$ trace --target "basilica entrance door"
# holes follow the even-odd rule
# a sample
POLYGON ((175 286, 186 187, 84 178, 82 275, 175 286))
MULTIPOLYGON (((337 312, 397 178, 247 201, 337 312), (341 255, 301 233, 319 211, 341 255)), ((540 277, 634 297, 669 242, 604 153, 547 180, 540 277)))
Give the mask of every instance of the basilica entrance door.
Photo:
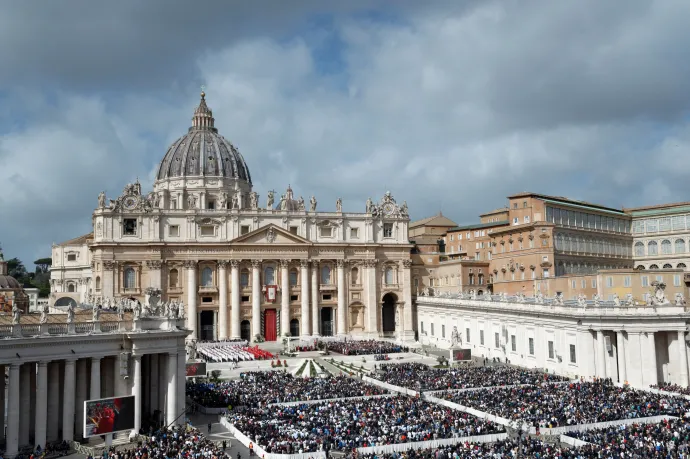
POLYGON ((330 307, 321 307, 321 332, 322 336, 333 336, 333 309, 330 307))
POLYGON ((243 320, 241 323, 241 339, 246 341, 249 342, 251 341, 251 334, 250 321, 248 320, 243 320))
POLYGON ((292 337, 296 337, 300 336, 300 331, 299 320, 297 319, 292 319, 290 322, 290 334, 292 337))
POLYGON ((215 334, 214 313, 213 311, 200 311, 199 330, 199 339, 203 341, 212 341, 215 339, 214 334, 215 334))
POLYGON ((277 318, 276 309, 266 309, 264 312, 264 337, 266 341, 276 341, 277 337, 277 328, 276 324, 277 318))
POLYGON ((389 293, 384 296, 383 300, 382 313, 382 333, 388 333, 395 332, 396 326, 395 322, 396 308, 397 297, 393 293, 389 293))

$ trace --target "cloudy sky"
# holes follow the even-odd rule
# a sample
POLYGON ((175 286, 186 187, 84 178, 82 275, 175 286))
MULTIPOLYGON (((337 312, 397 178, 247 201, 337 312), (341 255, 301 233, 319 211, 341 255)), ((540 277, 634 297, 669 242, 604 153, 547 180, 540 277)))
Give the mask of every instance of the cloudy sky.
POLYGON ((441 211, 459 223, 475 222, 479 213, 504 205, 506 195, 522 191, 556 194, 618 207, 690 200, 690 27, 690 3, 686 0, 603 2, 599 0, 557 1, 387 1, 265 0, 245 1, 121 0, 107 4, 85 0, 65 0, 58 2, 0 0, 0 241, 7 257, 17 256, 28 262, 50 254, 50 245, 89 232, 98 191, 105 189, 111 198, 138 176, 149 189, 153 171, 171 142, 186 132, 203 83, 220 132, 243 152, 263 203, 267 189, 284 190, 290 182, 297 195, 316 195, 321 210, 335 209, 335 197, 342 196, 344 211, 363 211, 367 196, 377 199, 389 189, 399 201, 407 200, 414 220, 441 211))

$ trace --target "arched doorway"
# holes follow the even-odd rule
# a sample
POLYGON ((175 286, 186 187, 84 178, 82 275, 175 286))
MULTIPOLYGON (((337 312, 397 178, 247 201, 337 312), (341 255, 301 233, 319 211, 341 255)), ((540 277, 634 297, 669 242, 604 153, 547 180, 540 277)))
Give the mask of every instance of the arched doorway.
POLYGON ((69 297, 64 297, 57 299, 54 305, 56 307, 66 307, 70 306, 70 303, 73 307, 77 307, 77 302, 73 299, 69 297))
POLYGON ((251 341, 251 334, 250 321, 248 320, 243 320, 241 323, 241 339, 246 341, 249 342, 251 341))
POLYGON ((383 297, 382 312, 382 332, 387 333, 395 332, 396 328, 396 310, 397 296, 392 293, 388 293, 383 297))
POLYGON ((292 319, 290 322, 290 334, 292 337, 296 337, 300 336, 300 331, 299 320, 297 319, 292 319))

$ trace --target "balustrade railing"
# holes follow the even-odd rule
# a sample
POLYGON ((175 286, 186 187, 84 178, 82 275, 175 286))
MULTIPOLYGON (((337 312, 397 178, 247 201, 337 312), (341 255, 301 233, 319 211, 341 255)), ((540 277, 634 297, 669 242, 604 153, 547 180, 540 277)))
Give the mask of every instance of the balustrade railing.
POLYGON ((35 323, 23 324, 0 324, 0 339, 7 338, 19 338, 46 335, 69 335, 115 333, 120 332, 130 332, 140 330, 148 330, 175 329, 179 326, 183 326, 184 319, 171 319, 160 317, 152 317, 135 321, 131 320, 95 322, 93 321, 69 323, 49 323, 39 324, 35 323))

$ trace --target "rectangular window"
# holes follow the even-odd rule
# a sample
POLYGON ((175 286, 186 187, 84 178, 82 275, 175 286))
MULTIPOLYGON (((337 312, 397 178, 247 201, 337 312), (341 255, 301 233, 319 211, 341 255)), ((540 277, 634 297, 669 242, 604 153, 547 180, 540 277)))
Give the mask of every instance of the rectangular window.
POLYGON ((554 347, 554 343, 553 341, 549 341, 547 342, 548 352, 548 358, 550 359, 554 359, 555 357, 554 347))
POLYGON ((173 210, 177 209, 177 200, 173 198, 170 201, 170 208, 173 210))
POLYGON ((443 323, 441 327, 441 332, 442 338, 445 338, 445 326, 443 323))
POLYGON ((606 279, 606 286, 609 287, 613 287, 613 277, 611 276, 607 276, 606 279))
POLYGON ((241 297, 241 301, 245 303, 248 302, 249 302, 249 296, 247 295, 248 296, 243 296, 241 297))
POLYGON ((570 350, 570 362, 572 363, 576 363, 576 348, 574 344, 570 344, 569 348, 570 350))
POLYGON ((332 300, 332 295, 330 294, 323 294, 322 296, 322 300, 324 301, 328 301, 332 300))
POLYGON ((673 276, 675 277, 674 278, 673 283, 675 287, 681 286, 681 276, 677 274, 673 276))
POLYGON ((213 302, 213 298, 211 297, 202 297, 202 303, 211 303, 213 302))
POLYGON ((587 280, 583 279, 581 281, 581 288, 584 289, 586 288, 586 281, 587 280))
POLYGON ((576 286, 576 280, 573 279, 571 282, 571 286, 574 291, 577 287, 576 286))
POLYGON ((240 275, 240 283, 242 288, 245 288, 249 286, 249 275, 248 271, 243 271, 240 275))
POLYGON ((597 280, 598 279, 594 278, 591 280, 591 284, 592 288, 597 288, 597 280))
POLYGON ((495 332, 495 348, 500 348, 500 336, 498 332, 495 332))
POLYGON ((295 302, 299 300, 299 296, 297 295, 291 295, 290 297, 290 301, 293 302, 295 302))
POLYGON ((76 254, 68 254, 67 257, 67 261, 76 261, 77 259, 77 258, 76 254))
POLYGON ((179 237, 179 225, 170 225, 168 235, 171 237, 179 237))
POLYGON ((519 220, 518 217, 514 217, 513 222, 514 225, 518 225, 519 224, 519 220))
POLYGON ((543 272, 543 277, 545 278, 549 278, 550 276, 550 274, 549 269, 544 269, 543 272))
POLYGON ((637 234, 642 233, 644 233, 644 221, 640 220, 636 220, 638 221, 634 221, 633 226, 633 233, 637 234))
POLYGON ((534 355, 534 338, 531 338, 531 336, 528 340, 529 351, 529 355, 534 355))
POLYGON ((204 225, 200 227, 200 232, 201 236, 214 236, 215 234, 215 227, 212 225, 204 225))
POLYGON ((127 236, 133 236, 137 234, 137 219, 127 218, 123 220, 123 234, 127 236))
POLYGON ((210 199, 207 203, 207 209, 210 210, 214 210, 215 208, 215 201, 211 200, 210 199))
POLYGON ((393 236, 393 224, 391 223, 384 223, 383 230, 383 237, 386 238, 392 238, 393 236))
POLYGON ((250 227, 247 225, 242 225, 240 228, 240 235, 245 235, 249 233, 250 231, 250 227))
POLYGON ((434 323, 431 323, 430 328, 431 336, 435 336, 434 333, 434 323))
POLYGON ((644 287, 648 287, 649 285, 648 277, 646 276, 641 276, 641 286, 644 287))
POLYGON ((646 231, 649 232, 657 232, 658 230, 658 220, 654 219, 651 219, 646 221, 646 231))
POLYGON ((627 275, 624 278, 624 287, 631 287, 631 276, 627 275))
POLYGON ((358 239, 359 237, 359 228, 351 228, 350 231, 350 237, 353 239, 358 239))
POLYGON ((471 342, 470 337, 470 328, 466 328, 466 338, 468 343, 471 342))
POLYGON ((671 229, 671 221, 670 217, 659 218, 659 231, 670 231, 671 229))
POLYGON ((530 221, 530 216, 524 216, 524 223, 529 223, 530 221))
POLYGON ((511 335, 511 350, 514 352, 516 352, 516 337, 515 335, 511 335))
POLYGON ((420 329, 422 334, 424 334, 424 323, 422 320, 420 323, 420 329))
MULTIPOLYGON (((321 227, 320 230, 320 236, 323 237, 332 237, 332 228, 330 227, 321 227)), ((384 232, 385 234, 385 229, 384 232)))
POLYGON ((480 330, 480 345, 484 346, 484 330, 480 330))
POLYGON ((523 201, 523 208, 527 208, 527 201, 523 201))
POLYGON ((672 219, 672 226, 673 230, 680 230, 685 229, 685 216, 674 216, 672 219))
POLYGON ((659 275, 656 276, 656 281, 659 282, 663 282, 663 276, 659 275))
POLYGON ((298 230, 299 230, 298 226, 290 226, 289 228, 289 232, 294 235, 298 235, 298 230))

